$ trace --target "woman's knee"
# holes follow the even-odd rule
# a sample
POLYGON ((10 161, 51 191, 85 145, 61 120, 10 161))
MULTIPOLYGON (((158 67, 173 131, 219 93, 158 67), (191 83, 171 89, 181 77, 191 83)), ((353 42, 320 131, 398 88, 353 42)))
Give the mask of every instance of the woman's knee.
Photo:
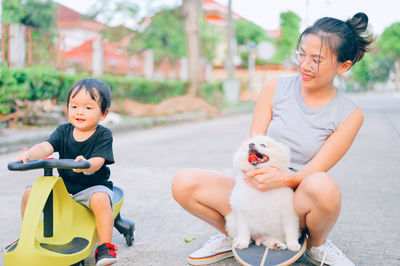
POLYGON ((179 202, 182 198, 186 198, 186 195, 194 190, 196 186, 195 169, 186 168, 181 170, 180 170, 174 178, 172 184, 172 193, 175 200, 179 202))
POLYGON ((325 172, 318 172, 309 176, 302 182, 301 187, 302 191, 304 191, 311 201, 320 208, 328 212, 335 212, 340 209, 342 195, 339 187, 335 181, 325 172))

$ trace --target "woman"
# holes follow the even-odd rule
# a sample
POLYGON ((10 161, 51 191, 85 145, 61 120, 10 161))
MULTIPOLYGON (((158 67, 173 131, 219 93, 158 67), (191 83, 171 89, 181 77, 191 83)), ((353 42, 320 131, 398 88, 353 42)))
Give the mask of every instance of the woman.
MULTIPOLYGON (((266 134, 289 146, 292 157, 289 172, 284 172, 274 168, 260 169, 247 172, 247 183, 255 189, 263 191, 286 186, 294 189, 294 206, 298 215, 301 229, 306 230, 309 239, 306 254, 312 263, 335 265, 355 265, 327 238, 337 220, 341 206, 341 192, 337 184, 326 172, 340 160, 350 147, 363 122, 363 115, 359 108, 334 86, 335 75, 348 71, 352 65, 361 60, 373 38, 367 31, 368 17, 363 13, 357 13, 354 17, 346 21, 328 17, 320 19, 301 34, 297 46, 296 57, 300 74, 267 82, 260 93, 254 112, 250 135, 266 134)), ((188 257, 189 263, 198 265, 212 263, 231 256, 232 239, 226 235, 225 224, 225 216, 231 212, 229 199, 234 183, 233 178, 217 173, 193 169, 184 169, 178 173, 174 180, 172 189, 175 200, 189 212, 218 229, 222 233, 214 236, 201 248, 188 257)))

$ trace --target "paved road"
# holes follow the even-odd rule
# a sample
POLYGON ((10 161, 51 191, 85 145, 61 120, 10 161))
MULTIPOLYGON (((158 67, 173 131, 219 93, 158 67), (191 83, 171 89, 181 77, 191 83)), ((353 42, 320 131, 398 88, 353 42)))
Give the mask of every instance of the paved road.
MULTIPOLYGON (((214 170, 232 175, 231 160, 232 154, 249 129, 251 114, 242 114, 213 120, 121 133, 114 136, 115 140, 114 150, 117 163, 111 167, 113 182, 125 190, 126 200, 122 210, 122 215, 136 222, 137 234, 133 247, 127 247, 123 238, 115 230, 113 241, 119 246, 119 265, 186 265, 185 256, 201 246, 215 230, 187 213, 175 203, 171 195, 171 179, 182 167, 194 167, 214 170), (184 242, 185 237, 195 236, 195 240, 189 243, 184 242)), ((343 190, 343 203, 341 216, 330 237, 358 265, 400 265, 400 253, 398 246, 400 239, 400 210, 398 206, 400 199, 400 95, 372 95, 352 96, 355 102, 359 104, 365 113, 365 122, 356 141, 349 152, 331 172, 343 190)), ((19 202, 25 185, 33 182, 36 176, 41 175, 41 171, 19 173, 6 171, 6 164, 15 157, 16 152, 0 156, 1 173, 0 200, 3 204, 0 210, 0 247, 16 239, 20 228, 19 202)), ((232 258, 213 265, 238 265, 232 258)), ((309 265, 303 257, 297 265, 309 265)), ((93 259, 89 259, 86 264, 93 265, 93 259)))

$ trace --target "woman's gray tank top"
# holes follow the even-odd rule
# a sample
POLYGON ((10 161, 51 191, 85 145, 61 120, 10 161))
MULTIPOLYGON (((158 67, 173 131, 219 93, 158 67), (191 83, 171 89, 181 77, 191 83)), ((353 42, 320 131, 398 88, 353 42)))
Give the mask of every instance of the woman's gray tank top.
POLYGON ((289 146, 291 151, 291 161, 290 166, 291 170, 298 171, 314 157, 324 142, 335 130, 357 107, 344 93, 338 90, 336 96, 327 104, 318 108, 309 109, 304 102, 300 93, 301 79, 299 75, 288 77, 278 79, 274 95, 272 114, 272 118, 266 134, 289 146))

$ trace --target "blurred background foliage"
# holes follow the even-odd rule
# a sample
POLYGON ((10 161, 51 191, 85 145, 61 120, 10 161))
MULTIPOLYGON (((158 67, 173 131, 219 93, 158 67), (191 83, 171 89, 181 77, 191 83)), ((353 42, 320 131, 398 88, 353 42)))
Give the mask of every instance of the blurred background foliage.
MULTIPOLYGON (((118 41, 131 34, 133 38, 128 47, 128 53, 136 53, 148 49, 153 49, 156 62, 167 55, 172 60, 187 55, 186 39, 183 22, 182 6, 170 7, 152 7, 153 1, 148 1, 148 9, 146 15, 139 16, 140 8, 133 1, 113 0, 99 0, 91 9, 90 18, 100 18, 111 21, 114 16, 126 16, 137 21, 139 25, 144 22, 145 18, 151 18, 151 24, 144 28, 133 30, 125 26, 109 26, 103 29, 103 36, 113 41, 118 41)), ((50 98, 63 102, 70 85, 78 79, 89 76, 88 72, 74 75, 63 73, 47 66, 25 67, 21 69, 11 69, 3 64, 0 68, 0 114, 6 114, 14 110, 16 98, 33 100, 50 98)), ((349 72, 338 78, 344 81, 342 89, 349 91, 363 91, 374 90, 380 84, 392 82, 396 89, 400 91, 400 22, 388 26, 381 35, 376 37, 374 49, 361 61, 353 66, 349 72)), ((241 67, 246 68, 251 47, 265 41, 270 42, 275 48, 275 55, 272 59, 267 61, 256 59, 256 64, 267 64, 292 65, 291 56, 295 48, 300 31, 300 17, 291 10, 280 14, 280 35, 273 37, 269 36, 265 30, 252 22, 245 20, 236 20, 235 25, 235 31, 239 54, 241 58, 241 67)), ((32 38, 38 42, 46 38, 51 42, 54 31, 55 10, 56 6, 52 0, 7 0, 2 2, 2 21, 6 23, 20 23, 44 30, 35 33, 32 38)), ((105 80, 113 89, 114 97, 121 98, 128 97, 141 102, 150 103, 156 103, 167 97, 187 93, 187 83, 179 81, 155 81, 138 78, 105 75, 99 78, 105 80)), ((215 56, 217 46, 226 36, 226 32, 222 29, 208 23, 200 16, 198 27, 199 38, 202 56, 211 62, 215 56)), ((198 94, 207 97, 212 97, 214 91, 221 91, 220 84, 207 84, 203 85, 198 94)), ((47 47, 38 45, 36 49, 38 57, 45 59, 49 55, 47 47)))
MULTIPOLYGON (((78 80, 90 77, 90 73, 69 74, 58 71, 50 67, 27 67, 20 69, 11 69, 4 64, 0 64, 0 114, 7 114, 16 110, 16 99, 32 101, 50 99, 54 102, 66 103, 68 92, 73 83, 78 80)), ((187 82, 176 80, 159 81, 146 79, 141 77, 125 77, 109 75, 104 75, 97 78, 108 84, 112 90, 113 99, 131 99, 143 103, 157 103, 166 98, 186 94, 188 85, 187 82)), ((204 90, 201 93, 204 98, 211 100, 214 91, 221 91, 222 84, 218 83, 203 83, 204 90)))
POLYGON ((25 25, 37 28, 49 30, 53 27, 53 23, 55 16, 55 12, 56 4, 51 0, 28 0, 24 1, 16 0, 8 0, 2 1, 2 5, 3 10, 2 15, 2 22, 7 23, 21 23, 25 25))
POLYGON ((277 40, 275 44, 276 48, 276 52, 275 56, 273 60, 274 63, 282 63, 287 64, 291 62, 291 57, 295 48, 296 48, 297 40, 300 34, 300 28, 301 18, 295 13, 291 11, 288 11, 280 14, 280 18, 281 24, 280 22, 281 35, 277 40))

